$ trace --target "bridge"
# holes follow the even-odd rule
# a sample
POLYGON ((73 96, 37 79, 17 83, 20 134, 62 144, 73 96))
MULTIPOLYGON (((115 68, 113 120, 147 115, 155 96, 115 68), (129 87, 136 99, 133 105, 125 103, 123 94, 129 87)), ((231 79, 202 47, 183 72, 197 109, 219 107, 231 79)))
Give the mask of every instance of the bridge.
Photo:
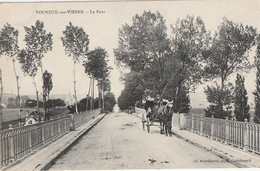
POLYGON ((58 169, 58 170, 87 169, 165 169, 188 168, 260 168, 260 147, 259 143, 260 137, 260 125, 244 122, 207 118, 200 116, 181 114, 173 114, 173 136, 167 136, 160 134, 158 124, 155 123, 151 128, 149 133, 143 129, 142 122, 145 113, 144 109, 140 109, 136 108, 134 112, 130 114, 126 112, 120 112, 105 114, 99 109, 80 114, 67 116, 51 121, 34 125, 6 130, 1 132, 1 170, 35 170, 58 169))

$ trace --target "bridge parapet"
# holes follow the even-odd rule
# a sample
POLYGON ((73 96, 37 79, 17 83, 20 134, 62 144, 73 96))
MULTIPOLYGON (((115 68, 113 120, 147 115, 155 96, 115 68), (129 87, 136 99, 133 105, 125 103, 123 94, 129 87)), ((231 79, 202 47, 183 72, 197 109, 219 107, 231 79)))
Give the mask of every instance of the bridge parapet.
POLYGON ((245 151, 249 151, 257 153, 260 153, 260 136, 259 138, 260 132, 260 124, 250 123, 249 124, 245 118, 245 122, 238 121, 228 120, 228 118, 224 119, 219 119, 215 118, 212 116, 211 118, 202 116, 194 115, 187 115, 186 113, 185 118, 186 122, 185 129, 187 130, 201 135, 212 139, 217 140, 226 144, 229 144, 245 150, 245 151))
POLYGON ((14 128, 6 130, 0 132, 1 142, 1 152, 0 150, 1 167, 2 167, 30 153, 31 151, 36 150, 43 146, 47 145, 70 131, 75 129, 86 123, 93 118, 94 118, 101 113, 101 109, 94 109, 96 110, 86 112, 79 114, 67 116, 63 116, 49 121, 31 125, 14 128))

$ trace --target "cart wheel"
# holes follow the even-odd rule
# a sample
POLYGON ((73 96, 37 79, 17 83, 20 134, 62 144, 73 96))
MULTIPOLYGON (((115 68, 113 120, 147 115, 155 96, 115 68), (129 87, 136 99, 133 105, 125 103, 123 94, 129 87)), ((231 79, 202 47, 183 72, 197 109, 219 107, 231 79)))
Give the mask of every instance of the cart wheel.
POLYGON ((150 120, 151 119, 147 118, 147 130, 149 134, 150 132, 150 120))

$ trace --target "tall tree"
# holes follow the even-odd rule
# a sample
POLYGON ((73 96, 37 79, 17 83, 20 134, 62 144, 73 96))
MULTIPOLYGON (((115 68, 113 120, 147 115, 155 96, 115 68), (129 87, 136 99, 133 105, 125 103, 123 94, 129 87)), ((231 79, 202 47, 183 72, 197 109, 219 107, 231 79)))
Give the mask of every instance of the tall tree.
POLYGON ((61 37, 62 42, 64 47, 65 47, 65 53, 70 57, 72 57, 73 61, 73 66, 74 86, 74 94, 76 109, 76 113, 78 113, 77 100, 76 89, 75 66, 80 60, 86 56, 89 49, 88 47, 89 43, 89 39, 87 34, 86 33, 83 29, 83 28, 77 26, 73 26, 71 22, 70 22, 68 26, 67 25, 65 31, 63 31, 63 37, 61 37))
POLYGON ((37 63, 37 59, 36 54, 28 49, 22 49, 19 54, 18 57, 18 59, 21 65, 21 69, 23 72, 25 76, 29 76, 32 77, 33 81, 33 83, 35 90, 37 101, 37 108, 38 114, 40 111, 40 107, 39 94, 36 83, 35 78, 36 75, 38 70, 37 63))
POLYGON ((85 72, 87 73, 97 80, 98 80, 98 84, 99 100, 99 106, 101 109, 102 105, 102 97, 103 91, 102 93, 102 88, 104 85, 105 81, 108 77, 111 69, 112 68, 108 66, 108 62, 107 57, 108 59, 108 54, 105 49, 99 47, 89 52, 87 56, 88 56, 87 61, 86 60, 84 64, 85 68, 85 72))
POLYGON ((247 119, 249 122, 250 116, 250 111, 249 113, 250 107, 248 104, 248 98, 246 89, 244 84, 245 78, 239 74, 237 74, 235 89, 234 100, 234 107, 235 107, 234 111, 236 118, 236 120, 240 121, 244 121, 244 119, 247 119))
POLYGON ((224 118, 227 117, 231 117, 231 107, 232 109, 231 103, 233 102, 233 98, 234 98, 232 93, 234 89, 233 85, 230 82, 228 85, 227 83, 222 91, 220 84, 219 86, 218 84, 211 86, 207 86, 207 87, 204 91, 207 97, 207 101, 211 104, 205 110, 205 116, 207 117, 211 117, 212 115, 216 118, 226 119, 224 118), (220 101, 220 99, 223 99, 223 101, 220 101))
POLYGON ((221 83, 220 84, 220 93, 223 94, 219 96, 220 106, 218 107, 223 108, 224 104, 224 92, 225 86, 229 76, 233 73, 239 71, 245 71, 249 70, 252 66, 249 61, 248 54, 249 50, 255 45, 256 29, 251 26, 243 26, 242 24, 238 24, 226 18, 224 18, 217 31, 212 41, 212 45, 210 49, 204 56, 206 60, 205 73, 206 73, 205 77, 209 80, 216 79, 214 78, 219 78, 221 83))
POLYGON ((9 57, 12 61, 13 65, 13 68, 16 80, 17 94, 18 103, 19 111, 19 119, 21 119, 21 112, 20 95, 20 91, 19 93, 20 88, 19 81, 19 77, 17 73, 15 64, 16 62, 17 57, 19 53, 18 38, 19 33, 18 30, 17 30, 8 23, 4 25, 0 32, 0 56, 4 55, 9 57))
POLYGON ((253 121, 256 123, 260 123, 260 66, 258 62, 257 66, 256 81, 256 89, 253 93, 255 97, 254 96, 255 106, 255 111, 253 121))
POLYGON ((204 52, 208 50, 209 43, 211 38, 210 33, 206 29, 203 20, 199 17, 189 16, 189 14, 186 18, 177 20, 176 24, 171 26, 173 35, 172 37, 173 51, 175 57, 176 55, 179 65, 174 65, 170 68, 177 67, 174 88, 174 99, 175 105, 174 107, 176 112, 189 111, 189 107, 190 103, 189 98, 189 90, 195 90, 198 84, 202 83, 203 69, 203 56, 204 52))
MULTIPOLYGON (((43 96, 44 98, 43 99, 45 105, 46 103, 49 99, 49 95, 51 90, 52 90, 53 86, 52 79, 52 75, 53 74, 49 73, 46 69, 43 74, 43 78, 44 82, 43 86, 44 88, 44 96, 43 96)), ((47 105, 44 106, 45 113, 47 113, 47 105)), ((48 108, 49 110, 49 105, 48 108)))
MULTIPOLYGON (((25 26, 24 28, 26 33, 25 38, 26 45, 26 49, 25 49, 27 52, 30 51, 34 53, 34 60, 36 67, 40 67, 42 78, 42 89, 43 101, 43 105, 45 108, 44 91, 44 86, 43 71, 43 67, 42 58, 43 58, 45 53, 52 50, 52 46, 53 42, 52 37, 53 35, 49 32, 48 34, 44 27, 44 23, 38 20, 35 22, 35 26, 27 27, 25 26)), ((44 120, 45 118, 46 112, 44 109, 44 120)))
MULTIPOLYGON (((142 15, 136 14, 132 19, 133 22, 132 25, 126 24, 119 30, 119 43, 118 48, 114 49, 114 53, 117 61, 118 66, 122 67, 126 67, 135 72, 144 73, 141 75, 149 75, 149 77, 143 77, 145 83, 150 83, 149 87, 147 84, 146 88, 153 89, 157 95, 157 93, 162 94, 164 88, 171 79, 166 78, 166 69, 165 67, 167 59, 171 55, 170 42, 167 36, 167 28, 165 22, 165 20, 159 12, 153 13, 149 11, 144 11, 142 15)), ((171 72, 172 74, 174 69, 173 67, 171 72)))

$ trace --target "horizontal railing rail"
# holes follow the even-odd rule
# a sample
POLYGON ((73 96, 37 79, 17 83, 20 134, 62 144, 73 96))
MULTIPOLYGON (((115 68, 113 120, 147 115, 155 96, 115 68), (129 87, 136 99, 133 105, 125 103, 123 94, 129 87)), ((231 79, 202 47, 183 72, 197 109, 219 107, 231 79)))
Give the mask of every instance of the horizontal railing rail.
POLYGON ((20 158, 34 150, 47 144, 57 139, 63 135, 74 129, 79 127, 87 122, 101 113, 101 109, 97 109, 85 112, 81 114, 63 116, 56 119, 45 122, 35 124, 21 127, 13 128, 6 130, 0 132, 1 142, 0 146, 1 146, 0 156, 1 162, 1 167, 2 167, 20 158))
POLYGON ((209 118, 209 117, 200 116, 196 115, 185 115, 185 129, 199 134, 224 143, 227 144, 238 147, 238 148, 242 148, 246 151, 251 151, 256 153, 260 153, 260 124, 250 123, 248 123, 246 119, 244 122, 225 119, 217 119, 213 117, 209 118))

